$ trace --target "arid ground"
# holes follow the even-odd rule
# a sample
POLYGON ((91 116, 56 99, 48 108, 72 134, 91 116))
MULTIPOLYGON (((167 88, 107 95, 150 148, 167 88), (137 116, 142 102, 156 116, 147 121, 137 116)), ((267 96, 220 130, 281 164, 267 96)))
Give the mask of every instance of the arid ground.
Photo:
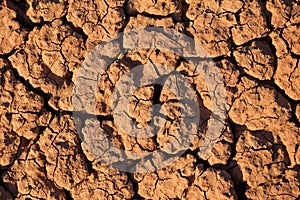
POLYGON ((0 196, 0 200, 19 199, 101 199, 210 199, 214 200, 237 199, 263 200, 268 199, 289 200, 300 199, 300 0, 292 0, 155 0, 0 0, 0 196), (95 113, 102 129, 115 146, 129 152, 146 153, 153 152, 176 139, 180 125, 178 121, 181 115, 178 97, 168 89, 154 84, 141 87, 135 91, 130 101, 128 116, 143 128, 151 121, 149 110, 154 103, 163 106, 167 119, 155 137, 143 138, 135 137, 123 131, 116 124, 112 112, 111 97, 115 86, 122 75, 138 65, 159 63, 172 68, 184 76, 195 93, 200 111, 200 124, 194 142, 180 157, 166 167, 142 173, 123 172, 100 161, 86 141, 91 143, 98 138, 81 137, 84 132, 93 131, 93 120, 87 115, 75 126, 73 102, 74 83, 83 62, 96 45, 122 32, 149 26, 153 27, 170 28, 197 40, 214 62, 217 71, 223 79, 219 84, 224 85, 226 96, 226 119, 222 130, 214 141, 215 145, 207 155, 203 156, 200 151, 202 142, 209 127, 215 125, 210 121, 216 116, 212 109, 212 101, 217 94, 208 92, 209 82, 205 81, 194 65, 173 52, 159 49, 137 49, 120 56, 98 77, 96 92, 84 88, 77 93, 96 95, 95 113))

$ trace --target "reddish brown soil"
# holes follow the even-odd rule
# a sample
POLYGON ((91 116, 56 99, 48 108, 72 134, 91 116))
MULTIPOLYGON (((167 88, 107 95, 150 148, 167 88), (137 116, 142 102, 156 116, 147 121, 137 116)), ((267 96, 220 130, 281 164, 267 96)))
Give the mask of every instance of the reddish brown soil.
MULTIPOLYGON (((0 3, 0 199, 161 199, 251 199, 255 200, 274 199, 282 199, 291 200, 300 198, 300 31, 300 1, 296 0, 236 0, 210 0, 206 1, 186 0, 83 0, 5 0, 0 3), (169 119, 164 128, 169 133, 159 132, 156 138, 135 138, 121 131, 113 122, 111 115, 112 109, 109 103, 113 88, 122 74, 137 65, 145 64, 149 61, 172 66, 184 75, 197 91, 201 116, 201 129, 197 139, 186 153, 168 167, 147 173, 125 173, 101 164, 83 144, 75 127, 72 112, 72 93, 76 74, 87 55, 99 42, 107 40, 120 32, 149 26, 172 28, 197 39, 216 63, 219 71, 224 79, 227 98, 227 111, 226 128, 219 138, 209 155, 200 158, 199 148, 211 115, 211 99, 207 93, 207 85, 199 74, 194 74, 193 66, 171 52, 148 50, 139 50, 130 52, 111 65, 100 79, 96 93, 97 99, 96 112, 104 128, 115 145, 128 151, 141 152, 153 151, 168 142, 176 133, 178 126, 175 119, 180 115, 176 102, 169 100, 175 98, 166 88, 162 90, 158 101, 164 104, 169 119)), ((141 127, 149 122, 149 109, 152 105, 155 92, 154 86, 146 86, 136 91, 129 107, 129 114, 141 127)), ((87 118, 85 124, 91 122, 87 118)))

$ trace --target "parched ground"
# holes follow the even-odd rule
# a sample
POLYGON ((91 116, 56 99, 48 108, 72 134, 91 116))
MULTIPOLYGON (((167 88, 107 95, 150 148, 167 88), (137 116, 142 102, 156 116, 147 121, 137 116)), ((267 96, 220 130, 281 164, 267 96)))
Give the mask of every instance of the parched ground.
MULTIPOLYGON (((205 1, 189 0, 6 0, 0 1, 0 195, 0 200, 19 199, 186 199, 251 199, 256 200, 273 199, 284 200, 300 199, 300 16, 300 0, 209 0, 205 1), (197 39, 216 63, 218 71, 223 77, 226 90, 227 112, 226 127, 208 156, 200 157, 199 148, 211 117, 211 98, 207 92, 207 86, 200 74, 195 73, 194 66, 175 54, 154 49, 132 51, 116 60, 99 79, 96 95, 96 113, 101 125, 115 145, 128 151, 141 152, 152 152, 159 148, 176 136, 180 114, 176 97, 168 90, 152 85, 139 88, 132 97, 128 115, 140 126, 148 125, 150 119, 149 108, 155 103, 163 104, 168 119, 156 137, 146 138, 137 138, 130 136, 115 125, 110 100, 114 87, 122 75, 133 67, 141 64, 156 63, 167 65, 183 74, 197 93, 201 118, 197 140, 181 157, 166 168, 146 173, 125 173, 104 165, 96 159, 80 138, 80 130, 76 129, 72 112, 72 95, 76 74, 87 55, 95 46, 121 32, 137 28, 143 28, 149 26, 171 28, 197 39)), ((82 132, 91 128, 93 121, 88 118, 82 121, 82 132)))

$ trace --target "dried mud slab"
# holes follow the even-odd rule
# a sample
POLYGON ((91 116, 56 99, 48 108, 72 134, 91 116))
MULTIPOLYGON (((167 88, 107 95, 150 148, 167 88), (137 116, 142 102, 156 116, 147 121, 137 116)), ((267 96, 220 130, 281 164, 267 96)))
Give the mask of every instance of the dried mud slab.
POLYGON ((131 183, 126 174, 107 167, 100 165, 95 166, 96 171, 90 175, 83 181, 76 185, 71 191, 71 196, 75 199, 89 198, 92 199, 130 199, 134 196, 134 192, 133 187, 131 183))
POLYGON ((240 97, 234 102, 229 112, 229 115, 234 122, 241 125, 245 125, 250 130, 268 130, 286 123, 291 116, 291 109, 288 101, 279 93, 272 87, 264 86, 257 86, 259 87, 252 88, 242 93, 240 97))
POLYGON ((20 152, 21 143, 22 139, 27 139, 29 140, 34 139, 37 137, 42 125, 39 120, 45 111, 43 108, 44 101, 40 96, 33 92, 29 90, 15 77, 13 72, 8 62, 0 58, 0 76, 1 84, 0 88, 1 94, 0 116, 1 120, 0 124, 1 128, 1 150, 2 154, 0 160, 2 166, 6 166, 13 163, 16 157, 20 152))
MULTIPOLYGON (((293 156, 290 150, 291 144, 287 144, 284 139, 279 139, 278 132, 256 131, 254 132, 246 130, 241 130, 241 135, 237 143, 237 151, 236 160, 242 172, 242 178, 246 181, 249 188, 246 192, 246 196, 251 199, 259 198, 272 198, 276 196, 279 198, 294 199, 299 196, 299 171, 291 169, 289 169, 290 161, 289 155, 293 156), (285 143, 282 144, 281 141, 285 143)), ((236 131, 239 135, 240 130, 236 131)))
POLYGON ((232 32, 232 37, 235 44, 240 45, 241 45, 256 38, 259 38, 264 36, 268 33, 269 29, 269 28, 267 24, 267 14, 264 10, 264 6, 262 1, 257 0, 251 1, 246 0, 238 16, 239 22, 238 24, 233 27, 232 32))
POLYGON ((291 16, 292 6, 292 2, 276 0, 277 1, 272 2, 268 1, 267 3, 266 1, 266 7, 271 14, 272 12, 271 24, 272 24, 274 28, 283 28, 289 20, 291 16))
POLYGON ((272 52, 271 47, 267 44, 269 43, 265 43, 258 41, 254 41, 250 46, 242 47, 238 49, 238 50, 234 52, 234 57, 235 57, 238 64, 238 65, 243 67, 246 73, 252 76, 261 80, 270 80, 273 76, 274 70, 275 58, 272 52))
MULTIPOLYGON (((204 199, 281 199, 296 200, 300 198, 300 73, 299 69, 300 49, 300 1, 224 0, 220 1, 172 0, 116 0, 86 0, 82 1, 68 0, 43 1, 31 0, 0 1, 0 123, 0 199, 143 199, 204 199), (178 31, 196 40, 213 60, 215 65, 215 74, 209 74, 208 80, 198 71, 201 67, 207 74, 212 67, 204 57, 202 64, 191 62, 169 49, 135 49, 117 58, 104 71, 101 65, 98 71, 84 71, 86 78, 96 76, 97 86, 95 92, 83 84, 75 87, 76 79, 83 62, 95 46, 112 38, 122 32, 147 27, 156 27, 178 31), (122 79, 136 67, 141 65, 148 66, 141 75, 152 76, 158 65, 163 65, 165 71, 174 70, 183 76, 199 104, 188 107, 190 114, 199 109, 200 117, 196 132, 189 130, 194 137, 192 143, 180 157, 165 166, 152 162, 147 158, 142 158, 145 164, 131 165, 126 173, 113 166, 107 166, 107 161, 116 161, 121 157, 132 163, 132 153, 149 154, 167 146, 164 156, 173 153, 172 148, 179 147, 180 142, 169 144, 180 139, 182 111, 181 96, 158 84, 143 85, 135 90, 129 99, 127 117, 120 121, 114 114, 117 104, 115 97, 124 93, 131 82, 122 79), (226 102, 225 106, 217 104, 219 110, 226 112, 226 118, 222 123, 223 128, 214 132, 210 138, 207 134, 210 126, 214 126, 213 119, 218 119, 220 113, 214 113, 214 101, 222 96, 220 89, 211 90, 209 80, 224 86, 225 97, 219 103, 226 102), (153 122, 151 113, 158 105, 161 109, 155 119, 156 135, 149 131, 144 134, 149 137, 143 138, 133 132, 126 130, 130 125, 128 119, 132 120, 140 130, 153 122), (203 143, 209 137, 214 144, 210 152, 203 157, 203 143), (95 116, 83 112, 93 98, 95 97, 95 116), (73 96, 73 88, 80 96, 73 96), (143 172, 131 174, 132 170, 143 172), (100 142, 110 140, 110 144, 100 142), (216 74, 224 79, 219 79, 216 74)), ((111 43, 107 50, 123 51, 150 37, 146 34, 134 40, 123 40, 118 43, 111 43)), ((178 38, 172 44, 183 44, 193 50, 193 44, 178 38)), ((167 35, 158 35, 169 41, 167 35)))
POLYGON ((66 199, 65 194, 62 189, 57 188, 53 182, 48 179, 46 173, 45 162, 46 162, 42 153, 37 145, 34 144, 29 147, 28 151, 24 152, 16 162, 12 165, 10 170, 4 174, 3 179, 4 185, 10 192, 14 197, 21 199, 31 198, 34 199, 66 199))
POLYGON ((136 173, 135 178, 140 189, 141 187, 140 194, 144 199, 194 199, 195 197, 198 199, 210 199, 214 198, 223 199, 237 199, 233 186, 230 175, 224 171, 220 170, 209 169, 205 170, 202 165, 196 165, 196 159, 191 155, 188 154, 181 158, 165 169, 159 170, 154 173, 148 173, 144 175, 136 173))
POLYGON ((300 73, 299 68, 299 59, 296 59, 288 55, 285 57, 279 58, 278 61, 278 65, 276 73, 274 77, 276 84, 286 92, 289 96, 291 98, 295 100, 300 100, 300 92, 299 87, 295 86, 299 84, 299 77, 300 73))
POLYGON ((73 122, 69 115, 58 117, 54 117, 50 123, 48 128, 46 128, 40 136, 37 142, 47 161, 46 166, 47 177, 51 180, 55 182, 59 187, 68 189, 69 190, 88 176, 88 168, 84 161, 86 161, 79 148, 79 138, 75 132, 73 122))
POLYGON ((16 20, 17 13, 14 11, 8 8, 3 5, 0 5, 0 13, 1 23, 6 25, 1 26, 0 30, 1 34, 0 39, 0 46, 1 46, 0 50, 0 54, 6 54, 11 52, 11 51, 19 46, 24 43, 24 40, 27 34, 27 31, 23 28, 21 28, 20 23, 16 20))
POLYGON ((29 82, 33 87, 41 90, 46 94, 52 95, 48 102, 53 109, 71 110, 71 103, 70 101, 72 89, 72 82, 70 79, 70 74, 74 72, 80 65, 84 58, 85 52, 85 45, 81 35, 72 29, 72 26, 63 24, 62 20, 54 20, 54 21, 41 27, 37 27, 32 30, 29 35, 24 48, 19 50, 9 58, 14 68, 18 70, 19 75, 29 82))
POLYGON ((0 125, 2 133, 0 136, 1 145, 0 149, 2 153, 2 155, 0 161, 1 166, 6 166, 12 163, 15 159, 17 155, 19 150, 19 146, 21 142, 21 140, 19 136, 17 134, 13 133, 11 129, 12 129, 6 117, 1 117, 1 123, 0 125))
POLYGON ((290 25, 292 26, 288 26, 285 30, 284 28, 282 34, 283 40, 284 38, 288 45, 288 48, 291 52, 292 53, 299 55, 300 53, 300 49, 299 51, 300 44, 299 37, 300 35, 299 30, 300 30, 299 26, 295 25, 290 25))
POLYGON ((174 1, 169 0, 165 1, 162 0, 158 1, 145 1, 137 0, 139 1, 129 0, 127 4, 127 8, 130 13, 134 14, 139 13, 143 14, 145 13, 150 15, 161 16, 173 16, 180 17, 181 13, 182 6, 182 2, 178 0, 174 1))
POLYGON ((60 18, 66 13, 68 5, 68 1, 64 0, 52 1, 46 1, 28 0, 27 3, 29 7, 26 13, 29 17, 32 22, 37 23, 47 21, 51 22, 52 21, 56 19, 60 18))
POLYGON ((298 104, 296 108, 296 115, 298 120, 300 121, 300 105, 298 104))
MULTIPOLYGON (((297 34, 297 32, 284 31, 285 32, 279 32, 277 31, 271 34, 272 40, 276 49, 277 49, 276 54, 278 58, 277 61, 277 68, 276 72, 274 76, 275 82, 280 88, 284 90, 287 95, 291 98, 295 100, 300 100, 300 94, 299 87, 296 87, 299 81, 299 57, 296 55, 297 51, 293 46, 297 46, 299 43, 296 42, 297 39, 290 39, 294 36, 289 37, 288 34, 297 34), (286 37, 291 38, 286 41, 286 37), (296 51, 294 53, 291 51, 296 51)), ((287 29, 292 31, 295 27, 287 29)), ((297 35, 296 38, 300 38, 297 35)))
POLYGON ((88 37, 87 46, 91 49, 98 43, 106 39, 115 35, 120 31, 123 26, 125 22, 125 14, 122 6, 124 2, 123 0, 119 1, 107 1, 103 0, 89 1, 79 1, 71 0, 69 4, 67 15, 67 20, 73 23, 75 27, 81 28, 88 37))
POLYGON ((233 4, 232 2, 223 0, 221 4, 215 1, 197 2, 199 1, 187 1, 190 5, 186 13, 187 18, 191 20, 192 22, 188 30, 190 31, 205 48, 210 56, 217 57, 223 55, 229 55, 230 49, 231 28, 238 23, 234 14, 240 9, 242 8, 243 4, 241 1, 238 1, 233 4))

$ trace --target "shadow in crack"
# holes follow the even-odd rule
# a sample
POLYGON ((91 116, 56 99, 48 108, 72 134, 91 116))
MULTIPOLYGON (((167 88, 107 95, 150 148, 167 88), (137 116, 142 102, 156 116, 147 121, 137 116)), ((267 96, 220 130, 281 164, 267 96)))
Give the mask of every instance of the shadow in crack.
POLYGON ((243 130, 247 129, 246 128, 245 126, 241 126, 236 124, 230 120, 229 119, 229 123, 231 127, 232 133, 233 131, 234 142, 232 146, 232 153, 228 161, 227 166, 230 168, 226 171, 231 175, 232 180, 234 183, 234 189, 237 195, 239 200, 244 200, 248 199, 245 194, 247 189, 249 187, 246 181, 244 181, 243 175, 241 169, 238 164, 236 160, 234 160, 235 157, 237 153, 236 146, 237 143, 242 134, 243 130))
MULTIPOLYGON (((26 12, 29 7, 28 3, 24 0, 18 1, 19 2, 12 0, 7 0, 6 3, 8 8, 12 9, 13 10, 17 13, 17 21, 19 21, 24 26, 28 28, 33 29, 34 25, 34 24, 29 17, 29 16, 26 15, 26 12)), ((1 2, 1 0, 0 0, 0 4, 1 2)))
POLYGON ((234 183, 234 188, 239 200, 246 200, 247 198, 245 194, 246 191, 249 186, 247 184, 243 179, 242 171, 241 170, 235 161, 234 160, 235 167, 229 170, 229 174, 230 174, 232 179, 234 183))

